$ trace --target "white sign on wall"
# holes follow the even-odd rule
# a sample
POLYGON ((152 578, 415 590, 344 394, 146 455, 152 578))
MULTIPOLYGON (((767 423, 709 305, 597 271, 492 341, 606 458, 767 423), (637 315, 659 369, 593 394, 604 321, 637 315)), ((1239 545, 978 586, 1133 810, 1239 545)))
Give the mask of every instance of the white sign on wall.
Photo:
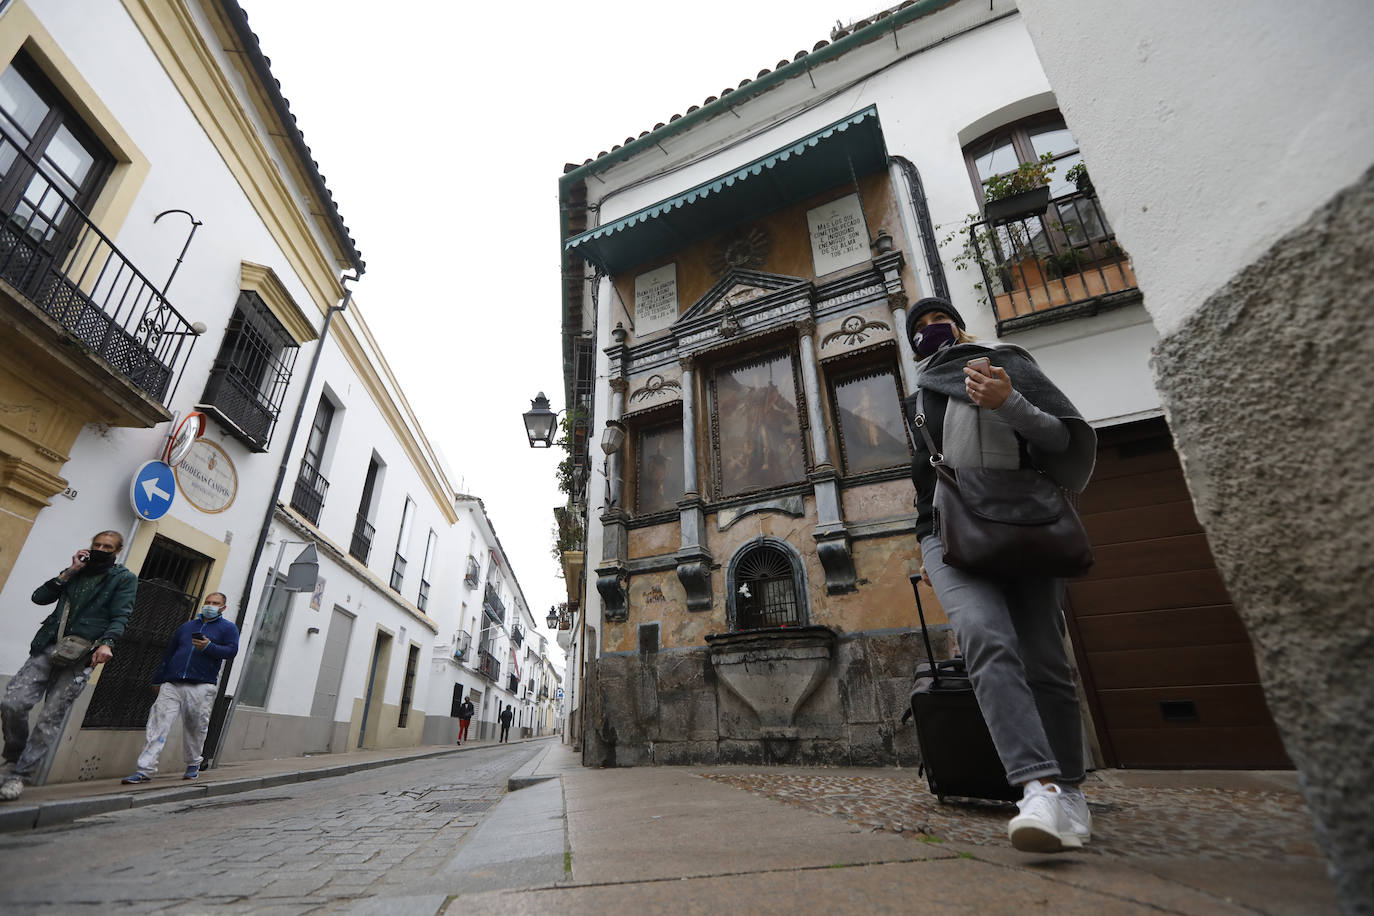
POLYGON ((176 480, 182 496, 196 508, 203 512, 214 514, 226 510, 234 501, 237 490, 237 474, 232 461, 222 447, 207 439, 201 438, 196 440, 188 455, 175 469, 176 480))
POLYGON ((634 330, 638 337, 669 327, 678 317, 678 307, 675 263, 670 263, 635 277, 634 304, 634 330))
POLYGON ((858 195, 851 194, 807 211, 807 221, 816 275, 820 276, 870 260, 869 236, 858 195))

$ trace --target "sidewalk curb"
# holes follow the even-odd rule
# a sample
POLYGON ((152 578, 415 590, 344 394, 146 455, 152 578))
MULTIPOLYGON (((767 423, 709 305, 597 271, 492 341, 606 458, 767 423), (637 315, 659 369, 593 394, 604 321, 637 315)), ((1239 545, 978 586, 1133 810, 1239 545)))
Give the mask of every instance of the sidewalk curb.
MULTIPOLYGON (((117 790, 107 794, 74 799, 54 799, 28 804, 21 802, 0 804, 0 834, 55 826, 91 816, 153 805, 223 796, 283 785, 336 777, 376 768, 462 753, 492 745, 476 745, 469 747, 448 747, 430 752, 390 758, 381 758, 251 777, 153 789, 117 790)), ((510 789, 525 787, 552 777, 540 777, 510 789)), ((531 761, 537 764, 548 753, 546 749, 531 761)), ((512 782, 531 765, 527 764, 511 778, 512 782)), ((526 738, 511 743, 523 743, 541 738, 526 738)))
POLYGON ((546 744, 544 748, 508 778, 507 788, 508 792, 512 792, 553 779, 557 778, 556 774, 536 775, 536 771, 543 762, 548 753, 551 746, 546 744))

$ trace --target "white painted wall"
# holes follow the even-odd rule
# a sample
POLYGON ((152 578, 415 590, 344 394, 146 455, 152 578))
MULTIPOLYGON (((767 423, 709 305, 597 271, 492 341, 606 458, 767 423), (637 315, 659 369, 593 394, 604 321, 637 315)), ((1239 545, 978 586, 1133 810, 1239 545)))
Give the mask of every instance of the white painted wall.
POLYGON ((1064 113, 1076 132, 1109 218, 1133 260, 1142 287, 1150 290, 1146 305, 1162 333, 1171 333, 1223 282, 1241 270, 1312 212, 1313 206, 1356 180, 1374 159, 1374 53, 1374 8, 1365 0, 1336 0, 1314 5, 1262 0, 1197 3, 1180 0, 1112 4, 1109 17, 1093 0, 1021 0, 1026 28, 1045 53, 1045 69, 1060 94, 1064 113), (1124 155, 1108 142, 1151 151, 1149 156, 1124 155), (1181 233, 1176 221, 1185 212, 1190 225, 1181 233))

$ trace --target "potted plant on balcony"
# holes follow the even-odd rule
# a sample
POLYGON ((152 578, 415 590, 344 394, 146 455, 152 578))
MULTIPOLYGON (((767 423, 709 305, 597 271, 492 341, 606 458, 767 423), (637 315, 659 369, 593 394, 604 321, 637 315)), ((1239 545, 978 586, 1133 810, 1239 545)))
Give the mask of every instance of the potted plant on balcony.
POLYGON ((997 223, 1021 218, 1045 211, 1050 199, 1049 177, 1055 170, 1052 153, 1046 153, 1038 159, 1020 163, 1015 170, 990 179, 984 187, 985 199, 984 215, 990 222, 997 223))
POLYGON ((1094 193, 1093 185, 1087 169, 1085 163, 1079 162, 1066 171, 1064 176, 1066 180, 1073 182, 1080 193, 1090 195, 1094 193))

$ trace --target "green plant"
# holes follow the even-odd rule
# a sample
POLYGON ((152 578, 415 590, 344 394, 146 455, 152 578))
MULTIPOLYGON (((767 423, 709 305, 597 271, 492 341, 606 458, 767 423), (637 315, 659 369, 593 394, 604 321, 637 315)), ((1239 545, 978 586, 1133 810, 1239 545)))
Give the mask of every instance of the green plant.
POLYGON ((1091 181, 1085 163, 1079 162, 1066 171, 1064 178, 1068 181, 1072 182, 1081 192, 1091 188, 1091 181))
POLYGON ((1006 198, 1047 185, 1050 176, 1056 169, 1053 153, 1046 153, 1038 159, 1019 163, 1015 170, 989 179, 984 186, 985 200, 989 202, 1006 198))
POLYGON ((1052 278, 1059 278, 1078 273, 1082 265, 1087 263, 1087 259, 1079 249, 1071 248, 1063 252, 1049 254, 1043 259, 1045 276, 1052 278))

